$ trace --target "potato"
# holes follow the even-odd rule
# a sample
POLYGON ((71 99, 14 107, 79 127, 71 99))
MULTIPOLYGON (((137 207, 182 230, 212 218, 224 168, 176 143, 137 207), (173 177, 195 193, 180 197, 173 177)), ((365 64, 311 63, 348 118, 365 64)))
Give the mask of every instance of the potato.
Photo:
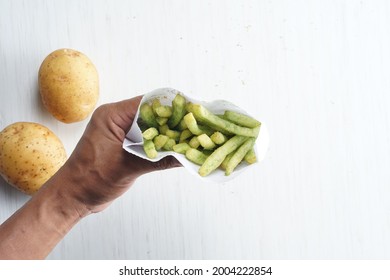
POLYGON ((56 135, 47 128, 37 123, 23 122, 18 122, 10 125, 0 132, 0 174, 7 182, 25 193, 32 195, 64 164, 67 158, 63 144, 56 135))
POLYGON ((77 122, 87 118, 90 113, 94 110, 99 96, 99 80, 97 70, 89 58, 80 52, 69 49, 60 49, 53 52, 46 57, 40 66, 38 78, 39 89, 42 101, 46 109, 57 119, 65 123, 77 122))

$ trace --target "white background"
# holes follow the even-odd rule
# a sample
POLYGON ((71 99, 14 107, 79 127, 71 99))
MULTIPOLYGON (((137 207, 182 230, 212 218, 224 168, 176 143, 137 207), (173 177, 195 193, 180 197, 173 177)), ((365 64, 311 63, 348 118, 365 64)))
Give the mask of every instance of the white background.
MULTIPOLYGON (((141 177, 128 192, 104 212, 88 217, 76 226, 50 255, 50 259, 277 259, 373 259, 390 257, 390 90, 390 4, 387 0, 335 1, 271 1, 44 1, 0 0, 0 129, 16 121, 34 121, 46 125, 61 138, 70 154, 84 130, 87 120, 76 124, 62 124, 50 116, 41 105, 37 88, 37 75, 40 64, 47 54, 56 49, 66 47, 82 51, 92 59, 99 71, 101 91, 99 104, 125 99, 161 87, 172 87, 201 100, 227 99, 269 125, 270 145, 266 160, 229 183, 219 184, 205 183, 182 169, 161 172, 141 177)), ((0 221, 4 221, 29 198, 0 180, 0 221)))

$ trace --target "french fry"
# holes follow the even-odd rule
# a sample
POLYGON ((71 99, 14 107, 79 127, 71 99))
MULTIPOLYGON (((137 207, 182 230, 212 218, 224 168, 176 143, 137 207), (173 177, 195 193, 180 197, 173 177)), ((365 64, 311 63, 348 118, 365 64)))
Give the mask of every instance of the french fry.
POLYGON ((185 154, 186 158, 192 162, 198 165, 200 165, 204 164, 204 163, 208 157, 200 151, 199 151, 196 149, 191 148, 187 150, 185 154))
POLYGON ((140 110, 140 115, 141 119, 145 122, 148 127, 153 127, 157 128, 158 127, 158 123, 156 121, 153 111, 152 107, 147 103, 145 103, 141 105, 140 110))
POLYGON ((153 99, 152 103, 151 107, 152 106, 153 113, 156 115, 157 115, 156 110, 157 108, 161 106, 161 103, 159 99, 158 98, 154 98, 156 99, 153 99))
POLYGON ((254 128, 250 128, 239 126, 231 122, 221 118, 212 113, 203 106, 198 104, 188 103, 187 106, 187 110, 193 114, 196 120, 204 123, 220 131, 226 131, 233 134, 238 135, 249 137, 257 137, 260 129, 260 126, 254 128))
POLYGON ((210 137, 205 134, 200 134, 202 135, 197 136, 199 142, 201 146, 205 149, 210 150, 215 148, 216 146, 214 142, 210 139, 210 137))
POLYGON ((169 129, 167 131, 166 129, 165 135, 166 135, 170 138, 175 139, 173 140, 178 141, 180 137, 180 132, 178 131, 173 130, 169 129))
POLYGON ((156 128, 152 127, 150 128, 149 128, 142 133, 144 139, 149 140, 151 140, 160 133, 158 131, 156 128))
POLYGON ((245 140, 245 141, 234 153, 233 155, 227 163, 225 173, 227 176, 231 174, 236 167, 242 160, 245 156, 249 150, 251 150, 255 142, 255 138, 249 138, 245 140))
POLYGON ((163 149, 167 151, 171 151, 173 150, 173 146, 177 145, 176 144, 175 140, 171 138, 169 138, 163 147, 163 149))
POLYGON ((191 148, 188 143, 180 143, 173 146, 173 151, 177 152, 178 153, 185 154, 187 150, 191 148))
POLYGON ((258 121, 246 115, 236 112, 227 110, 226 112, 225 110, 223 117, 224 119, 232 122, 238 125, 250 128, 255 128, 261 125, 262 124, 258 121))
POLYGON ((249 150, 246 154, 244 158, 244 159, 248 164, 252 164, 256 162, 257 160, 256 154, 255 153, 254 148, 253 148, 249 150))
POLYGON ((165 125, 159 126, 159 130, 160 134, 164 134, 164 136, 169 129, 170 129, 166 123, 165 125))
POLYGON ((156 119, 157 123, 161 126, 166 124, 168 120, 168 118, 160 117, 156 117, 156 119))
POLYGON ((193 136, 189 142, 189 144, 192 148, 197 149, 200 145, 200 143, 197 137, 198 136, 194 136, 194 138, 193 136))
POLYGON ((193 136, 193 135, 190 130, 186 129, 182 131, 180 135, 179 142, 183 142, 192 136, 193 136))
POLYGON ((229 153, 225 158, 221 164, 220 167, 222 170, 226 170, 226 168, 227 164, 233 155, 234 154, 234 150, 233 152, 229 153))
POLYGON ((165 105, 165 106, 162 105, 160 106, 155 109, 156 113, 157 116, 165 118, 169 118, 172 114, 172 108, 169 106, 165 105))
POLYGON ((169 139, 169 137, 165 135, 161 134, 160 134, 156 136, 153 140, 156 150, 159 150, 163 148, 163 147, 169 139))
POLYGON ((223 145, 216 149, 205 161, 200 168, 198 172, 202 177, 209 175, 211 172, 218 168, 228 154, 237 149, 247 138, 248 137, 237 135, 235 135, 230 139, 223 145))
POLYGON ((172 103, 172 114, 169 119, 168 122, 169 127, 173 128, 177 126, 179 124, 186 112, 186 100, 182 95, 178 94, 177 94, 173 100, 172 103))
POLYGON ((199 127, 195 118, 192 113, 189 113, 184 116, 184 120, 187 127, 191 132, 191 133, 195 135, 199 135, 204 133, 199 127))
POLYGON ((196 135, 205 134, 210 135, 214 132, 210 128, 200 125, 199 126, 193 114, 192 113, 188 113, 183 118, 185 122, 187 127, 191 132, 192 134, 196 135))
POLYGON ((227 141, 227 137, 225 135, 218 131, 217 131, 213 133, 210 137, 213 142, 218 145, 220 145, 226 142, 227 141))
POLYGON ((183 118, 175 128, 176 129, 180 131, 182 131, 188 128, 187 127, 187 126, 184 120, 183 118))
POLYGON ((143 147, 145 152, 147 156, 147 157, 152 159, 156 158, 158 154, 155 148, 155 146, 152 140, 144 140, 144 144, 143 147))

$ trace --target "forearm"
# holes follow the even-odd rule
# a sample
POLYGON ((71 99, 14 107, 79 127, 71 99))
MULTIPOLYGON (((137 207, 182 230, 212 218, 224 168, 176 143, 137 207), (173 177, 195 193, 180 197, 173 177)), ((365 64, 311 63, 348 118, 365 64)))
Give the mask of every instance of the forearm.
POLYGON ((63 194, 68 186, 62 184, 70 184, 69 180, 64 180, 65 174, 57 174, 50 180, 45 185, 36 195, 4 223, 0 227, 0 259, 42 259, 46 257, 57 244, 66 234, 87 212, 77 205, 75 205, 75 201, 63 194))

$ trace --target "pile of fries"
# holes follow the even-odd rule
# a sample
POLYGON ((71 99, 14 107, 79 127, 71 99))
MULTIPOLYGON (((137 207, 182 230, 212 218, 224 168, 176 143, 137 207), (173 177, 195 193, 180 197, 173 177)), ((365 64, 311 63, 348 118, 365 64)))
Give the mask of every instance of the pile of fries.
POLYGON ((175 98, 172 101, 172 106, 161 104, 160 99, 155 98, 150 102, 146 102, 141 105, 139 113, 140 117, 138 123, 141 129, 144 142, 143 148, 147 156, 152 159, 157 157, 159 150, 172 151, 186 155, 187 159, 196 164, 201 165, 198 172, 202 176, 206 176, 218 168, 225 170, 225 175, 230 175, 233 171, 242 161, 246 161, 249 165, 257 161, 253 147, 260 130, 261 123, 258 121, 246 115, 232 111, 225 111, 223 115, 215 115, 202 105, 189 102, 180 94, 176 94, 175 98))

